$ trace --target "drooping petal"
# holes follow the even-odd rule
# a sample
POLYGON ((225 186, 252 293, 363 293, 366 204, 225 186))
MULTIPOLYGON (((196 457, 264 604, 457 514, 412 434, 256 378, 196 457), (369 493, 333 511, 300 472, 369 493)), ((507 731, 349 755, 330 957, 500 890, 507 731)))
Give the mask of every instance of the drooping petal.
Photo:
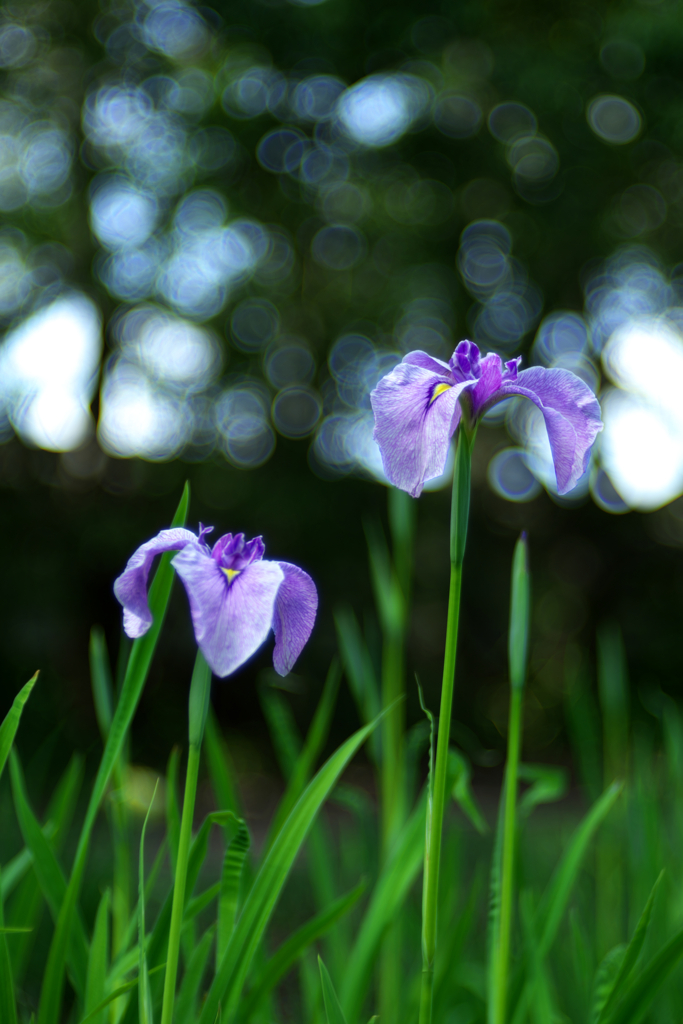
POLYGON ((275 636, 275 644, 273 661, 276 671, 283 676, 290 672, 310 635, 315 621, 318 602, 317 590, 310 576, 298 567, 288 563, 280 562, 279 564, 284 574, 284 579, 277 593, 272 624, 275 636))
POLYGON ((501 395, 523 395, 535 403, 544 415, 554 463, 559 494, 563 494, 571 490, 586 470, 592 445, 603 426, 600 415, 600 406, 592 391, 579 377, 565 369, 534 367, 520 372, 516 381, 502 381, 501 395))
POLYGON ((187 591, 196 640, 203 654, 214 673, 220 677, 228 676, 243 664, 264 642, 272 626, 277 592, 284 578, 284 573, 277 562, 261 561, 251 564, 230 581, 206 549, 196 544, 185 547, 174 559, 173 564, 187 591))
POLYGON ((454 383, 452 376, 438 375, 412 363, 404 361, 380 381, 370 396, 375 419, 374 437, 380 448, 385 472, 391 483, 417 497, 421 492, 425 482, 440 475, 445 467, 450 440, 459 422, 460 412, 458 398, 464 389, 473 387, 475 381, 454 383))
POLYGON ((152 616, 149 609, 147 591, 148 577, 154 557, 167 551, 180 550, 188 545, 197 543, 197 536, 184 528, 175 528, 162 531, 154 538, 139 547, 130 558, 124 571, 114 583, 114 593, 124 608, 124 630, 129 637, 137 638, 145 634, 152 624, 152 616))

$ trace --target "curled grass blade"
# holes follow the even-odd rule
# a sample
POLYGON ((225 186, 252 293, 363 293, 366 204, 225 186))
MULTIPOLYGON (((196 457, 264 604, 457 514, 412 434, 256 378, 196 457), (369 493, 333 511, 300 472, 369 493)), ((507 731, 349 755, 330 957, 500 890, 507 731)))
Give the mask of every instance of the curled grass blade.
POLYGON ((240 883, 242 878, 244 863, 250 847, 251 840, 246 824, 242 819, 237 819, 238 831, 227 847, 223 864, 219 896, 216 944, 216 971, 219 967, 233 931, 236 917, 240 883))
POLYGON ((382 716, 359 730, 340 746, 318 772, 298 801, 266 857, 254 881, 219 969, 207 996, 198 1024, 214 1024, 220 1006, 226 1019, 230 1020, 234 1014, 251 961, 297 854, 317 813, 350 760, 368 738, 382 716))
MULTIPOLYGON (((66 950, 86 862, 92 829, 114 767, 119 759, 131 723, 139 702, 163 623, 173 583, 172 552, 162 556, 149 592, 149 606, 154 620, 148 632, 132 644, 123 683, 89 802, 79 839, 72 872, 51 945, 42 984, 38 1015, 38 1024, 59 1024, 63 988, 66 950)), ((177 511, 171 525, 176 527, 185 524, 189 501, 189 487, 186 483, 177 511)))

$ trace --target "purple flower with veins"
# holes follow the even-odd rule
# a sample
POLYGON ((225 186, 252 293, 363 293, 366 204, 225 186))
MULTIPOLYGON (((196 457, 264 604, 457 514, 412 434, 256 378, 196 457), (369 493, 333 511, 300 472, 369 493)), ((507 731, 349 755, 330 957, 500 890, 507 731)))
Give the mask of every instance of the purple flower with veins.
POLYGON ((263 644, 272 628, 275 636, 273 663, 277 672, 284 676, 291 670, 312 631, 318 604, 316 586, 305 572, 290 563, 262 560, 265 549, 261 536, 246 542, 243 534, 225 534, 210 548, 204 537, 214 529, 200 525, 199 536, 183 528, 163 530, 156 537, 139 547, 129 560, 123 573, 114 583, 114 593, 124 608, 124 629, 129 637, 136 638, 145 634, 152 624, 147 592, 149 571, 155 556, 168 551, 178 551, 172 562, 187 591, 196 640, 208 664, 217 676, 226 677, 235 671, 263 644))
POLYGON ((482 358, 476 343, 461 341, 447 364, 419 350, 408 353, 400 364, 380 380, 370 397, 375 419, 374 437, 380 449, 386 475, 391 483, 415 497, 420 495, 425 482, 442 474, 446 463, 450 441, 462 417, 466 428, 472 430, 483 414, 496 403, 511 396, 522 395, 535 403, 544 416, 560 495, 571 490, 586 470, 592 444, 602 427, 599 403, 590 389, 578 376, 565 369, 534 367, 519 372, 520 356, 503 364, 498 354, 490 353, 482 358))

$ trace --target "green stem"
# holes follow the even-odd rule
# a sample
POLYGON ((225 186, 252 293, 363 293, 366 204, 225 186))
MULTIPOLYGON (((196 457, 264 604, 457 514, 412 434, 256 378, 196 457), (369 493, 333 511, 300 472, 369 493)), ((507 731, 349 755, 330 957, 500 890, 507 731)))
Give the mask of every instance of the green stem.
POLYGON ((209 703, 211 674, 202 654, 198 652, 190 687, 189 708, 189 752, 176 868, 163 997, 161 1024, 172 1024, 181 935, 185 902, 185 893, 198 777, 200 754, 209 703))
POLYGON ((509 968, 512 914, 513 881, 515 846, 517 785, 520 748, 523 692, 522 688, 512 688, 509 716, 508 749, 505 779, 505 791, 501 877, 500 916, 497 948, 494 953, 494 1001, 492 1017, 492 1024, 504 1024, 506 1012, 508 972, 509 968))
POLYGON ((450 553, 451 563, 447 628, 436 756, 430 805, 428 809, 424 872, 422 943, 423 966, 419 1024, 431 1024, 433 979, 437 934, 437 916, 439 873, 448 766, 449 741, 454 685, 463 563, 468 527, 471 470, 471 454, 475 434, 467 431, 463 423, 458 434, 453 482, 450 553))

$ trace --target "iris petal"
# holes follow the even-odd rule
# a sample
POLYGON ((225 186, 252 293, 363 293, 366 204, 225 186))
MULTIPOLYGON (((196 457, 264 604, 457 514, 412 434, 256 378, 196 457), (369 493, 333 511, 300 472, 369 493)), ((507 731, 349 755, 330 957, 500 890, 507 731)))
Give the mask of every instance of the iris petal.
POLYGON ((130 558, 122 575, 118 577, 114 584, 114 591, 117 598, 124 607, 124 628, 127 635, 132 638, 137 638, 145 634, 152 624, 152 617, 148 603, 148 577, 154 557, 167 551, 179 550, 192 543, 197 544, 197 536, 184 528, 175 528, 161 531, 158 535, 139 547, 130 558))
MULTIPOLYGON (((375 418, 374 436, 380 448, 385 472, 391 483, 417 497, 422 491, 425 481, 435 478, 443 473, 447 459, 450 440, 459 422, 460 410, 458 399, 463 390, 473 387, 475 380, 456 384, 450 372, 435 373, 421 365, 417 365, 407 358, 380 381, 370 397, 375 418), (451 386, 432 403, 434 390, 440 383, 451 386)), ((425 353, 410 353, 413 357, 425 353)), ((425 358, 438 365, 438 361, 425 358)))
POLYGON ((274 668, 283 677, 292 669, 311 633, 315 620, 318 603, 316 588, 310 576, 298 567, 288 563, 280 562, 279 564, 284 574, 284 579, 277 593, 272 624, 275 636, 275 647, 273 657, 274 668))
POLYGON ((196 544, 186 546, 174 559, 172 563, 182 580, 188 595, 196 640, 210 667, 218 677, 228 676, 243 664, 265 641, 273 623, 276 597, 285 575, 278 562, 261 561, 253 563, 246 568, 229 584, 221 569, 207 551, 196 544))
POLYGON ((600 416, 600 406, 592 391, 579 377, 565 369, 534 367, 520 372, 516 381, 503 381, 500 391, 501 398, 510 395, 523 395, 535 403, 544 416, 554 463, 559 494, 564 494, 573 488, 587 468, 591 447, 603 425, 600 416))

